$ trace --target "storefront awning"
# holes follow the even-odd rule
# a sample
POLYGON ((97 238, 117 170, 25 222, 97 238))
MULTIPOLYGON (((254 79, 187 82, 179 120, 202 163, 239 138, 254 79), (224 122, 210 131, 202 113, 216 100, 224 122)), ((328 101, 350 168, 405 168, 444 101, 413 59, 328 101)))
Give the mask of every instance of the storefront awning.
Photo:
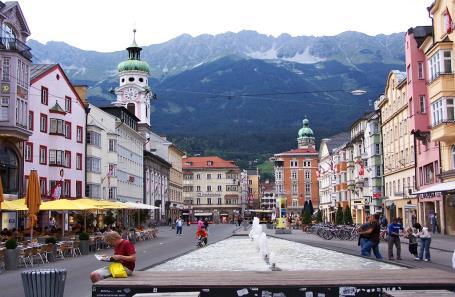
POLYGON ((453 190, 455 190, 455 181, 451 181, 451 182, 440 183, 421 190, 413 193, 413 195, 428 193, 435 192, 443 192, 453 190))
POLYGON ((194 213, 194 216, 197 216, 195 217, 200 216, 212 216, 212 213, 210 212, 206 212, 202 213, 202 212, 200 213, 194 213))

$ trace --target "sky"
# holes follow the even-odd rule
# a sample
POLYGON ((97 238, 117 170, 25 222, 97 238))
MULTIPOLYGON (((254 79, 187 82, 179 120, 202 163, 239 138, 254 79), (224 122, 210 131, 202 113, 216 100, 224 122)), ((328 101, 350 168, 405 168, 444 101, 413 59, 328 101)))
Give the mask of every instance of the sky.
POLYGON ((44 43, 48 41, 62 41, 85 50, 94 50, 104 52, 122 50, 131 43, 133 27, 137 29, 137 43, 143 46, 153 44, 162 43, 185 33, 195 36, 202 34, 215 34, 245 30, 254 30, 264 34, 277 36, 285 32, 293 36, 308 35, 334 35, 348 30, 361 32, 371 35, 403 32, 414 26, 431 24, 426 9, 434 0, 280 0, 106 0, 19 0, 22 9, 32 34, 31 38, 44 43))

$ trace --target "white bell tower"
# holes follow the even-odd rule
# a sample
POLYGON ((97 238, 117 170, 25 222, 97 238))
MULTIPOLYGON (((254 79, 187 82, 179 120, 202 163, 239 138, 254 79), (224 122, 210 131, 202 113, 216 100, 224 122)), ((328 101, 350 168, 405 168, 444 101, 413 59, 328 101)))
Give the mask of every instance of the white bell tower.
POLYGON ((117 106, 123 106, 133 113, 136 117, 140 119, 140 124, 152 125, 150 121, 151 117, 150 101, 153 96, 152 92, 148 84, 148 79, 150 72, 150 68, 147 62, 140 60, 140 53, 142 48, 137 45, 135 40, 136 28, 132 31, 134 35, 132 44, 127 48, 128 54, 128 59, 118 64, 119 87, 114 90, 117 97, 116 101, 112 103, 117 106))

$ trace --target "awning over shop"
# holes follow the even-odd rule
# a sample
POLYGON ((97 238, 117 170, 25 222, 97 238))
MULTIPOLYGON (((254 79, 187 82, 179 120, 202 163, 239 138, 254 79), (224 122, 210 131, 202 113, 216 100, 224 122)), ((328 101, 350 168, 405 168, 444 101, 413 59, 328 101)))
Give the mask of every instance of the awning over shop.
POLYGON ((199 213, 194 213, 194 216, 212 216, 212 213, 210 212, 203 212, 199 213))
POLYGON ((455 181, 451 181, 451 182, 440 183, 421 190, 413 193, 413 195, 428 193, 435 192, 443 192, 453 190, 455 190, 455 181))

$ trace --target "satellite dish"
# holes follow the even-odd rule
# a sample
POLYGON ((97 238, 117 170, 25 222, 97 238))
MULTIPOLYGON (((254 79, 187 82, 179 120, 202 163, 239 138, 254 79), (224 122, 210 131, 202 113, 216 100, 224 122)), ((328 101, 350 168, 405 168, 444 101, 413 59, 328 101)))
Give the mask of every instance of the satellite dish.
POLYGON ((365 94, 366 92, 365 90, 357 89, 352 91, 351 90, 351 94, 355 96, 360 96, 365 94))

